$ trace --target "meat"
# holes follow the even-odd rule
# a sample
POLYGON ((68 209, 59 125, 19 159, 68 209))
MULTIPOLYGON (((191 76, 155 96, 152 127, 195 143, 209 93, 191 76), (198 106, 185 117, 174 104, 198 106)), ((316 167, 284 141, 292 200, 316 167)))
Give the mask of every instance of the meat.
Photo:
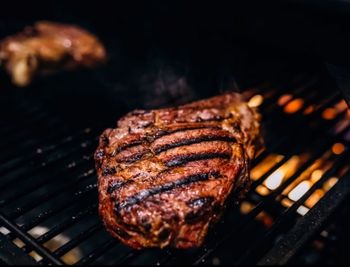
POLYGON ((260 131, 260 116, 255 110, 248 107, 238 93, 228 93, 216 97, 191 103, 180 107, 155 110, 136 110, 126 115, 118 121, 117 128, 105 130, 101 136, 95 155, 96 167, 98 175, 99 203, 99 213, 108 231, 124 243, 136 249, 151 247, 161 247, 170 246, 178 248, 188 248, 201 246, 210 227, 218 220, 230 196, 243 193, 248 189, 250 182, 248 174, 250 161, 254 158, 255 151, 262 146, 260 131))
POLYGON ((100 63, 104 62, 106 58, 106 53, 105 49, 101 43, 95 36, 88 32, 77 26, 50 22, 46 21, 40 21, 31 27, 27 27, 24 31, 15 35, 6 38, 0 42, 0 61, 12 78, 13 83, 19 86, 27 86, 32 80, 37 73, 46 73, 63 69, 73 69, 79 67, 93 67, 100 63))

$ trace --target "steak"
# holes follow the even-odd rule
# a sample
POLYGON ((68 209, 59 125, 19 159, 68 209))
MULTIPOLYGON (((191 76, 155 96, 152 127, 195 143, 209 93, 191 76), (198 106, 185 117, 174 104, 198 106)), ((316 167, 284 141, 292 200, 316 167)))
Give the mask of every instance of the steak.
POLYGON ((45 73, 56 72, 62 69, 74 69, 80 67, 92 68, 102 63, 106 60, 106 51, 102 44, 97 37, 85 30, 77 26, 68 24, 57 23, 46 21, 40 21, 31 26, 26 27, 23 32, 7 37, 0 42, 0 62, 11 76, 12 82, 17 86, 23 87, 29 85, 33 78, 39 73, 43 74, 45 73))
POLYGON ((160 247, 170 246, 178 248, 188 248, 201 246, 210 227, 218 220, 230 196, 244 193, 249 188, 249 165, 256 152, 262 145, 262 139, 260 133, 260 115, 246 104, 238 93, 228 93, 218 96, 177 107, 154 110, 136 110, 119 119, 116 129, 106 129, 100 137, 99 145, 95 153, 96 168, 98 175, 99 203, 99 213, 107 229, 112 235, 133 248, 160 247))

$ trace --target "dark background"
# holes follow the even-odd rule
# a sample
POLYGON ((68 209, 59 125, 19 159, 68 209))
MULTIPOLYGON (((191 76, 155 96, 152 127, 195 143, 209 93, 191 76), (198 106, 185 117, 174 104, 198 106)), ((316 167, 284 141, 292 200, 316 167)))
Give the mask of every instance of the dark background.
MULTIPOLYGON (((77 113, 77 117, 86 121, 95 121, 102 116, 112 119, 134 108, 152 108, 184 103, 195 99, 209 96, 225 90, 239 90, 259 81, 281 76, 286 68, 323 68, 325 62, 347 65, 350 60, 350 1, 251 1, 155 1, 61 1, 57 0, 45 1, 32 1, 9 1, 2 3, 0 21, 0 38, 22 30, 24 26, 29 25, 38 20, 51 20, 77 24, 88 29, 100 37, 107 49, 109 56, 108 64, 94 71, 82 70, 74 72, 58 74, 49 78, 37 79, 30 88, 19 94, 33 95, 35 99, 46 97, 42 102, 47 103, 49 108, 56 109, 62 113, 61 104, 65 102, 65 108, 68 118, 77 113)), ((1 73, 0 88, 12 88, 5 73, 1 73)))
MULTIPOLYGON (((26 90, 15 90, 16 94, 30 96, 46 104, 48 109, 64 114, 68 118, 85 123, 95 122, 103 117, 106 121, 111 121, 134 108, 152 108, 179 104, 216 94, 221 91, 230 90, 240 90, 259 81, 281 76, 287 67, 300 70, 304 68, 324 68, 324 62, 347 64, 350 59, 350 5, 348 1, 192 1, 58 1, 37 1, 8 1, 1 6, 0 29, 0 38, 19 31, 38 20, 51 20, 77 24, 95 33, 106 46, 109 56, 108 64, 94 71, 84 70, 58 74, 53 77, 38 79, 26 90)), ((0 89, 13 91, 6 74, 0 73, 0 89)))
MULTIPOLYGON (((1 18, 3 22, 33 21, 39 19, 57 19, 61 21, 85 23, 95 28, 98 33, 108 38, 128 37, 129 41, 141 52, 145 47, 143 42, 151 36, 153 41, 175 46, 188 46, 189 40, 205 38, 209 35, 225 35, 229 38, 233 38, 238 35, 242 38, 280 48, 317 55, 329 60, 340 61, 349 61, 349 26, 350 2, 346 0, 320 0, 254 1, 250 0, 242 1, 162 1, 158 0, 144 1, 72 1, 60 0, 42 1, 34 0, 32 1, 8 1, 2 4, 1 18), (115 36, 116 32, 120 36, 115 36)), ((2 36, 6 31, 6 25, 2 25, 2 36)))

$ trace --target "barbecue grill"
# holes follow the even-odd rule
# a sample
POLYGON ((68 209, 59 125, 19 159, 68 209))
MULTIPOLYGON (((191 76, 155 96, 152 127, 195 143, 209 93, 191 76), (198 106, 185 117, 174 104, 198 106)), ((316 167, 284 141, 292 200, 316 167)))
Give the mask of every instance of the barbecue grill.
MULTIPOLYGON (((106 65, 94 70, 80 70, 39 78, 26 89, 13 88, 4 72, 0 77, 0 263, 11 264, 186 264, 285 264, 295 259, 309 242, 319 236, 344 202, 349 192, 350 170, 350 111, 334 80, 330 75, 322 60, 313 56, 277 49, 259 43, 258 51, 251 53, 256 46, 247 44, 239 38, 227 38, 214 34, 210 29, 184 47, 182 41, 170 38, 164 41, 156 38, 146 25, 138 32, 144 34, 139 45, 134 43, 138 37, 127 38, 124 31, 99 31, 99 26, 73 13, 65 13, 67 6, 56 3, 57 10, 48 17, 55 19, 67 18, 88 28, 101 36, 109 51, 110 59, 106 65), (250 106, 258 107, 261 113, 265 148, 260 151, 251 168, 252 186, 244 200, 231 199, 221 220, 210 232, 203 247, 189 250, 161 249, 132 250, 110 236, 105 230, 97 213, 97 190, 93 154, 96 148, 99 134, 107 127, 112 127, 120 116, 135 108, 148 108, 168 106, 210 96, 226 90, 239 90, 247 99, 250 106), (124 43, 116 34, 127 39, 124 43), (208 35, 204 45, 201 38, 208 35)), ((27 24, 32 18, 25 21, 6 21, 0 25, 1 35, 18 30, 19 25, 27 24)))

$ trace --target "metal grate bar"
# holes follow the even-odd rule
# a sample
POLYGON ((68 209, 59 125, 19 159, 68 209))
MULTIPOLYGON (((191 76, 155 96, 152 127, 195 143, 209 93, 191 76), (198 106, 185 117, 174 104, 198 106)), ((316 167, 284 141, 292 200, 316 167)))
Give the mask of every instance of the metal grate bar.
POLYGON ((87 265, 89 264, 99 257, 104 253, 114 246, 118 241, 115 239, 109 239, 108 241, 89 254, 85 257, 80 260, 80 261, 75 264, 77 265, 87 265))
POLYGON ((344 153, 341 158, 337 160, 336 164, 329 170, 325 173, 322 176, 304 195, 289 208, 283 212, 280 216, 275 222, 273 226, 269 229, 263 237, 259 239, 256 243, 251 245, 239 259, 237 263, 247 262, 245 261, 253 255, 257 248, 263 246, 261 245, 273 235, 279 228, 284 223, 289 220, 291 215, 296 212, 299 206, 303 204, 312 194, 317 189, 321 187, 323 183, 337 172, 344 164, 349 154, 348 153, 344 153))
POLYGON ((60 257, 63 255, 68 252, 75 247, 85 240, 99 231, 103 229, 103 225, 99 223, 92 226, 86 230, 80 233, 75 238, 71 240, 67 243, 61 247, 54 251, 54 255, 58 256, 56 257, 60 257))
POLYGON ((66 219, 61 223, 56 225, 46 233, 38 238, 35 240, 39 243, 43 243, 49 240, 53 237, 61 232, 68 227, 72 225, 82 219, 86 216, 90 214, 97 208, 97 204, 95 202, 94 204, 90 206, 86 209, 85 210, 78 213, 76 215, 66 219))
POLYGON ((0 173, 5 173, 10 171, 22 164, 30 162, 36 161, 45 156, 47 156, 47 153, 53 151, 66 143, 68 143, 86 133, 91 130, 87 129, 79 132, 68 138, 66 137, 68 128, 64 127, 45 137, 44 138, 45 143, 43 145, 42 143, 38 144, 36 143, 24 148, 21 148, 21 155, 16 158, 9 159, 6 156, 6 160, 1 162, 0 173), (53 142, 53 146, 49 144, 53 142), (40 148, 40 153, 37 152, 40 148))
POLYGON ((3 225, 10 230, 16 233, 19 238, 28 246, 32 248, 42 256, 47 259, 51 261, 53 263, 57 265, 63 265, 63 262, 59 259, 54 256, 46 249, 39 244, 30 236, 26 233, 22 232, 18 227, 18 226, 13 223, 9 220, 1 213, 0 214, 0 220, 3 225))
POLYGON ((200 264, 201 261, 207 257, 216 250, 218 246, 225 242, 233 236, 237 231, 241 231, 241 228, 245 226, 247 222, 248 222, 259 214, 267 204, 273 201, 275 197, 276 197, 281 193, 297 178, 312 164, 321 156, 326 152, 326 147, 325 149, 323 144, 322 149, 318 149, 314 156, 301 166, 295 174, 287 180, 277 189, 269 195, 263 200, 259 202, 256 206, 247 216, 236 230, 231 231, 225 234, 225 237, 215 244, 214 247, 207 249, 195 262, 195 264, 200 264))
MULTIPOLYGON (((17 191, 17 192, 12 194, 5 199, 2 199, 0 204, 0 208, 1 207, 12 202, 13 201, 18 201, 18 200, 26 195, 26 193, 34 191, 38 189, 47 183, 47 181, 45 177, 41 177, 43 178, 32 182, 30 186, 27 187, 23 190, 17 191)), ((67 172, 71 171, 68 168, 58 173, 54 176, 57 177, 61 174, 67 172)))
MULTIPOLYGON (((19 207, 14 211, 8 214, 9 218, 13 218, 17 217, 34 208, 44 201, 49 200, 47 199, 52 198, 61 194, 63 194, 65 189, 69 189, 73 184, 77 184, 82 181, 85 180, 87 176, 79 176, 78 178, 63 186, 59 188, 56 187, 55 190, 51 190, 43 195, 42 195, 33 201, 29 203, 27 203, 23 206, 19 207)), ((56 176, 54 176, 55 178, 62 174, 63 173, 61 173, 56 176)), ((66 178, 70 178, 72 176, 66 176, 66 178)), ((39 186, 41 185, 36 185, 39 186)))
POLYGON ((300 219, 288 233, 278 242, 273 247, 259 262, 258 265, 278 265, 287 264, 293 255, 302 248, 302 246, 316 231, 345 199, 350 194, 350 172, 348 172, 343 178, 339 180, 337 184, 316 204, 314 208, 309 211, 304 217, 300 219))
POLYGON ((70 201, 64 203, 60 203, 61 205, 56 207, 53 209, 47 210, 42 212, 30 221, 22 225, 20 228, 25 231, 30 229, 39 223, 58 213, 64 209, 69 205, 76 203, 85 195, 92 192, 97 187, 93 187, 89 186, 85 191, 78 190, 80 191, 75 192, 74 196, 70 199, 70 201))
MULTIPOLYGON (((6 189, 9 185, 14 183, 24 177, 21 176, 21 172, 25 172, 26 176, 32 175, 39 171, 42 171, 51 167, 58 164, 61 161, 66 159, 74 153, 80 153, 80 152, 82 148, 80 143, 76 143, 68 148, 60 152, 56 151, 55 156, 54 158, 51 158, 44 162, 39 165, 33 167, 32 169, 28 170, 23 170, 16 175, 12 175, 12 179, 6 182, 1 184, 0 189, 1 190, 6 190, 6 189)), ((92 145, 92 141, 86 141, 85 139, 85 145, 89 145, 90 146, 92 145)))

